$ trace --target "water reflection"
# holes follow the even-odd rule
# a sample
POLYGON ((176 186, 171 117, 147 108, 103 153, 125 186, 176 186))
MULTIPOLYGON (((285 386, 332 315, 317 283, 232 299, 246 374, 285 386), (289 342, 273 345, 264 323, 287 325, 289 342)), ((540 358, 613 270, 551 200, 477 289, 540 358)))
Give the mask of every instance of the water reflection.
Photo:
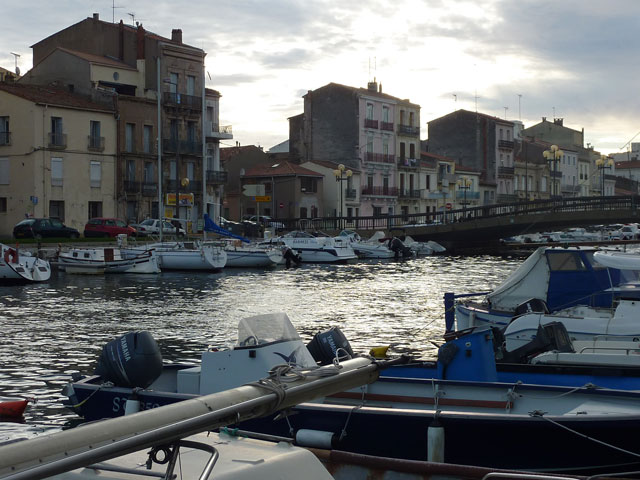
POLYGON ((160 344, 165 360, 180 362, 197 362, 201 351, 211 345, 225 345, 235 342, 237 322, 243 317, 282 310, 287 313, 305 341, 321 330, 332 326, 341 327, 356 352, 368 352, 373 345, 392 345, 391 354, 410 353, 424 357, 434 356, 435 348, 432 342, 440 343, 444 328, 442 295, 447 291, 462 293, 487 289, 496 285, 523 260, 494 257, 427 257, 403 262, 383 262, 369 261, 346 265, 304 265, 298 269, 263 271, 231 270, 216 274, 200 274, 175 272, 156 275, 125 275, 89 276, 54 274, 47 284, 1 288, 0 318, 5 340, 0 346, 0 396, 35 396, 39 402, 27 410, 26 425, 0 423, 0 441, 9 432, 29 435, 38 429, 57 428, 76 416, 61 406, 61 390, 73 372, 91 373, 104 344, 117 336, 133 330, 149 330, 160 344))

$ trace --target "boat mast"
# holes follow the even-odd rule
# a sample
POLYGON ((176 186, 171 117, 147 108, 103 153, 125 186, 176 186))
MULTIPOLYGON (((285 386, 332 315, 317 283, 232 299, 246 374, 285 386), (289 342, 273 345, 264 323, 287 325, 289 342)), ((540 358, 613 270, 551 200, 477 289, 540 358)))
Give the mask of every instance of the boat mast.
POLYGON ((157 139, 158 161, 158 218, 160 219, 159 234, 159 239, 162 244, 163 237, 163 209, 162 186, 162 149, 161 106, 161 84, 160 57, 158 54, 157 61, 157 139))
MULTIPOLYGON (((206 116, 206 100, 205 96, 206 92, 205 83, 205 65, 204 58, 207 54, 203 52, 202 77, 202 117, 201 121, 202 125, 202 211, 200 216, 204 223, 204 216, 207 211, 207 182, 206 184, 207 175, 206 136, 206 126, 205 122, 206 116)), ((207 234, 203 224, 203 240, 206 241, 207 234)))

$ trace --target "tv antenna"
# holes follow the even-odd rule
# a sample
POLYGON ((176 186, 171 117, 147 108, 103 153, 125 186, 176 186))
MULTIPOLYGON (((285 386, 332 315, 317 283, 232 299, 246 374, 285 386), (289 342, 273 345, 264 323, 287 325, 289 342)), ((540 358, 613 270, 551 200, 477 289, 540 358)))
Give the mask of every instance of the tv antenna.
POLYGON ((457 96, 456 94, 452 94, 452 95, 454 99, 454 111, 457 110, 457 96))
POLYGON ((18 59, 21 55, 13 52, 10 52, 10 54, 14 55, 15 59, 15 71, 16 75, 20 75, 20 71, 17 63, 18 59))
POLYGON ((115 9, 119 8, 123 8, 124 7, 116 6, 115 5, 115 0, 112 0, 112 23, 115 23, 115 9))

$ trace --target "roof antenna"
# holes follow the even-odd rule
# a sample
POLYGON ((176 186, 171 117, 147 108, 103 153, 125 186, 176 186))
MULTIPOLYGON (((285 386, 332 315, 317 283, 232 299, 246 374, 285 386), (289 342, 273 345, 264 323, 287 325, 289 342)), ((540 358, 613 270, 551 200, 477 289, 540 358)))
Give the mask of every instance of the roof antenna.
POLYGON ((20 56, 21 55, 13 52, 9 52, 15 57, 15 71, 16 75, 20 76, 20 71, 18 66, 17 61, 20 56))
POLYGON ((115 0, 112 0, 112 23, 115 23, 115 9, 119 8, 123 8, 124 7, 116 6, 115 5, 115 0))

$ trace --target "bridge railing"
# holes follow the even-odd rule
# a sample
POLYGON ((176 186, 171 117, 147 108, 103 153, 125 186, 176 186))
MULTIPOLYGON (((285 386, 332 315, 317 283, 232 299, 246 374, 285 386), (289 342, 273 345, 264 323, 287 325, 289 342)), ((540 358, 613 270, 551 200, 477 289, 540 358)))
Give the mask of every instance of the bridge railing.
POLYGON ((576 197, 560 199, 525 201, 503 204, 496 204, 442 211, 407 214, 351 217, 326 217, 310 219, 304 218, 278 218, 273 220, 283 224, 283 230, 317 230, 332 231, 345 229, 364 230, 391 230, 395 228, 448 223, 506 216, 536 214, 552 214, 558 212, 575 212, 621 210, 636 210, 640 203, 640 196, 606 196, 604 197, 576 197))

